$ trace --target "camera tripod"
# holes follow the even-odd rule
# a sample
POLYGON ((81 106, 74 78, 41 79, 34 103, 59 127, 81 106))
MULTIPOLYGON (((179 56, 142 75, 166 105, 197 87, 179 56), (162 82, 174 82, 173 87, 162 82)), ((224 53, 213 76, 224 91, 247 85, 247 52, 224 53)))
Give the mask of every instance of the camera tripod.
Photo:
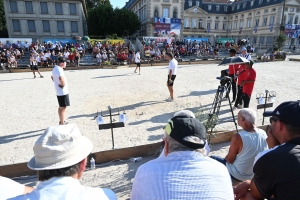
POLYGON ((212 133, 213 129, 217 124, 218 120, 218 117, 221 105, 223 98, 225 92, 226 95, 224 96, 228 98, 228 100, 232 116, 233 121, 235 125, 236 130, 238 133, 237 125, 233 111, 229 95, 230 90, 228 89, 231 87, 232 81, 230 77, 226 76, 222 78, 220 82, 221 85, 219 85, 209 114, 206 126, 206 130, 208 130, 209 127, 211 129, 210 134, 212 133))

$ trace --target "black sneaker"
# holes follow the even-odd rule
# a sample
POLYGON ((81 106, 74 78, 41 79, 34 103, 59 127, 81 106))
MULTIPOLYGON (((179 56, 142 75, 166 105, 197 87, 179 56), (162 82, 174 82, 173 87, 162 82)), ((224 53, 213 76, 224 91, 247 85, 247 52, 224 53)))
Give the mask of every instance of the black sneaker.
POLYGON ((33 77, 36 78, 36 76, 33 77))
POLYGON ((40 78, 45 78, 42 76, 40 76, 40 78))

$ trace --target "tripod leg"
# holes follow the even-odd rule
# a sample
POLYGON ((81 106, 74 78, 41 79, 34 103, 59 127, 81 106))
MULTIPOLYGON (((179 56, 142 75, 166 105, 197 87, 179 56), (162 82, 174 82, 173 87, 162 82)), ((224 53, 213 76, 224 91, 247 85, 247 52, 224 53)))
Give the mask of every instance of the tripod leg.
POLYGON ((229 103, 232 116, 234 124, 235 124, 235 127, 238 134, 238 130, 237 125, 233 111, 231 101, 230 103, 230 98, 228 95, 228 99, 229 103))

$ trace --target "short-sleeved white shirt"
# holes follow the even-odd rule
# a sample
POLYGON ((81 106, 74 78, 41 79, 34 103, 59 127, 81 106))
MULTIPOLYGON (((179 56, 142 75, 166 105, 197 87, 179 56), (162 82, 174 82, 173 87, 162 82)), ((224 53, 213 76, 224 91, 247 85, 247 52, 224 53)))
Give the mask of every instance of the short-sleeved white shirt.
POLYGON ((8 178, 0 176, 0 199, 7 199, 15 197, 23 194, 24 192, 25 186, 8 178))
POLYGON ((169 75, 171 69, 172 71, 172 75, 176 75, 177 73, 177 68, 178 64, 177 60, 173 58, 169 63, 168 74, 169 75))
POLYGON ((52 75, 57 96, 63 96, 68 94, 69 93, 68 88, 68 84, 67 79, 65 75, 64 70, 60 67, 56 65, 55 66, 52 71, 52 75), (62 76, 65 82, 65 86, 62 88, 61 89, 58 85, 62 83, 60 82, 59 77, 61 76, 62 76))
POLYGON ((138 52, 136 52, 135 57, 135 63, 140 63, 140 53, 138 52))

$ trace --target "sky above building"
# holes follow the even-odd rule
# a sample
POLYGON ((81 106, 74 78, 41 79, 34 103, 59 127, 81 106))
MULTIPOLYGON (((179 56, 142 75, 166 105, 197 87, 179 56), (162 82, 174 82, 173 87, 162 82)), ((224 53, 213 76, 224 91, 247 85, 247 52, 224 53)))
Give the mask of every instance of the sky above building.
POLYGON ((110 0, 111 5, 115 8, 117 7, 122 8, 123 8, 128 0, 110 0))

